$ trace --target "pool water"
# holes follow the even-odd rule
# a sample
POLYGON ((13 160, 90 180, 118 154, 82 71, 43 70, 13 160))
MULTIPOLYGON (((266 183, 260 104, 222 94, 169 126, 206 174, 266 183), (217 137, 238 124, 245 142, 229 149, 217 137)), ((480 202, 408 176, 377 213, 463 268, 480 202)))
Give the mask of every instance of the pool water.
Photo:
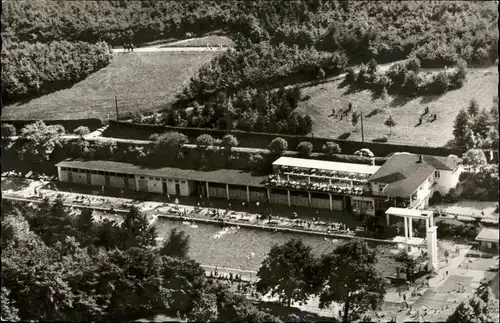
MULTIPOLYGON (((158 219, 155 224, 160 238, 168 237, 170 230, 175 228, 183 231, 190 236, 190 245, 189 256, 202 264, 236 269, 257 271, 261 263, 274 244, 281 245, 293 238, 301 240, 312 248, 313 254, 317 256, 333 251, 335 247, 346 240, 291 233, 275 232, 260 229, 238 228, 225 228, 221 226, 198 223, 194 225, 187 222, 181 222, 164 219, 158 219)), ((390 255, 390 250, 394 247, 386 245, 378 245, 379 253, 379 266, 381 270, 385 271, 394 265, 394 261, 390 255)), ((391 268, 391 272, 395 270, 391 268)))

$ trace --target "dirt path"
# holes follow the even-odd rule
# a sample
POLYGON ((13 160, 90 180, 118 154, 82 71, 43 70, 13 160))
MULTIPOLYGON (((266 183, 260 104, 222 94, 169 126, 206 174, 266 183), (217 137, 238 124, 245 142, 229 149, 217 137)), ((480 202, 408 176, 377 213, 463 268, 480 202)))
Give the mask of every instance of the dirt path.
POLYGON ((129 52, 122 48, 113 49, 113 53, 119 54, 123 54, 141 52, 199 52, 220 52, 227 51, 229 47, 170 47, 165 47, 152 46, 148 47, 134 48, 134 52, 129 52))

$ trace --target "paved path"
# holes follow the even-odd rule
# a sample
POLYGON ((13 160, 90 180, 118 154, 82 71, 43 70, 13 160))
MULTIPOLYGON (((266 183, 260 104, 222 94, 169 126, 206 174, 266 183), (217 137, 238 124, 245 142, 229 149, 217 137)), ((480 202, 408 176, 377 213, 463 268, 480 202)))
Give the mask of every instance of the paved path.
POLYGON ((144 47, 134 48, 134 52, 129 52, 126 50, 121 48, 117 49, 113 49, 113 53, 120 54, 130 54, 138 52, 142 53, 145 52, 220 52, 227 51, 229 47, 213 47, 209 48, 205 46, 201 47, 165 47, 151 46, 149 47, 144 47))

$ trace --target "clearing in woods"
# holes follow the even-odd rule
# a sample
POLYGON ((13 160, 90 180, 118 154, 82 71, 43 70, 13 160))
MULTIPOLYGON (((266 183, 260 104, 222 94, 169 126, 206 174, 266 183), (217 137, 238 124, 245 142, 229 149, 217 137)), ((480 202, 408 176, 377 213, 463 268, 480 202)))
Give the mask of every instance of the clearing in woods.
POLYGON ((371 91, 366 90, 350 93, 349 87, 342 87, 342 78, 333 78, 332 80, 315 85, 307 85, 302 88, 303 96, 310 96, 310 99, 300 102, 298 112, 310 114, 314 122, 312 133, 316 137, 322 137, 337 138, 346 132, 350 132, 349 140, 361 141, 361 131, 360 122, 355 128, 352 124, 350 116, 340 121, 340 117, 330 117, 333 107, 338 115, 341 110, 346 110, 350 101, 354 109, 363 112, 364 136, 366 141, 388 136, 388 143, 397 144, 440 147, 446 145, 449 140, 453 139, 452 131, 455 118, 459 110, 468 106, 471 99, 476 99, 480 106, 489 110, 493 105, 493 97, 498 94, 498 71, 496 65, 488 68, 469 68, 466 82, 462 88, 448 92, 439 96, 422 96, 410 100, 395 96, 389 96, 386 101, 386 108, 378 114, 368 117, 371 111, 385 106, 384 100, 377 98, 373 98, 371 91), (425 116, 421 125, 416 127, 421 115, 428 105, 431 114, 437 114, 437 120, 430 122, 425 116), (391 113, 397 124, 392 130, 392 135, 389 136, 389 128, 384 125, 384 121, 391 113))
POLYGON ((58 120, 96 118, 115 118, 115 95, 117 95, 120 115, 130 112, 141 111, 150 111, 162 105, 172 102, 176 94, 183 88, 202 65, 210 60, 221 52, 216 51, 188 52, 140 52, 117 54, 108 66, 92 74, 82 81, 67 89, 62 90, 36 98, 28 102, 13 104, 3 108, 2 119, 33 120, 58 120))

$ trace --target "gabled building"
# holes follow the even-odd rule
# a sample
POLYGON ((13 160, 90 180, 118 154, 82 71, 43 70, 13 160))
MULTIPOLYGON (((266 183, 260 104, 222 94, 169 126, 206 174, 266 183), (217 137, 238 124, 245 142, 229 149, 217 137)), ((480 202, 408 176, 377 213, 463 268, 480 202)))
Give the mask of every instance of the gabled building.
POLYGON ((419 155, 407 153, 395 153, 390 158, 378 171, 371 176, 369 180, 373 195, 385 200, 389 199, 396 204, 394 206, 417 208, 424 208, 428 206, 429 200, 435 192, 439 192, 442 196, 448 194, 449 190, 457 185, 462 168, 458 163, 458 157, 451 155, 446 157, 423 155, 419 155))

